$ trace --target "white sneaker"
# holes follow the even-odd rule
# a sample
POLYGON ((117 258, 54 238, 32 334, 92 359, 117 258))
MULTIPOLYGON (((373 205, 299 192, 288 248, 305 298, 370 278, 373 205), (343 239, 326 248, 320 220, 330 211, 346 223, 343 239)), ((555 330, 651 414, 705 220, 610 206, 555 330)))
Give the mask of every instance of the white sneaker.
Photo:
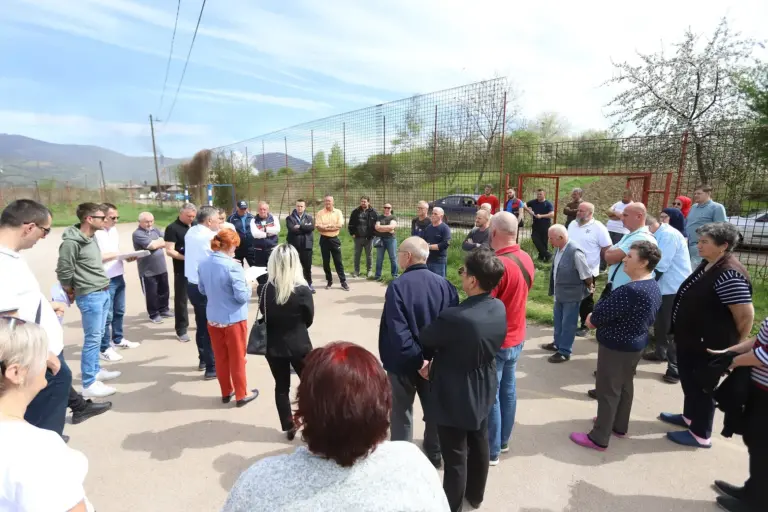
POLYGON ((97 380, 87 388, 83 388, 82 396, 87 399, 90 398, 103 398, 112 395, 116 393, 116 389, 106 385, 104 383, 97 380))
POLYGON ((100 353, 100 357, 104 360, 110 362, 114 362, 122 360, 123 356, 117 353, 113 347, 109 347, 106 351, 100 353))
POLYGON ((120 343, 116 344, 112 344, 113 347, 118 347, 124 349, 132 349, 137 348, 141 346, 141 343, 136 342, 132 342, 126 339, 122 339, 120 343))
POLYGON ((104 369, 100 369, 96 376, 96 381, 103 382, 115 379, 121 376, 121 371, 109 371, 104 369))

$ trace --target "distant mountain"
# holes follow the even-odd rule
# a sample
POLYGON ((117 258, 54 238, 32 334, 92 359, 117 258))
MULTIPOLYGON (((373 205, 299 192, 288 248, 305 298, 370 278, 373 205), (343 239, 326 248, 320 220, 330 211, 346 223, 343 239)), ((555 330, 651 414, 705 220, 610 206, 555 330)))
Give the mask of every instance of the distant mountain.
MULTIPOLYGON (((266 153, 262 156, 261 154, 254 155, 250 158, 252 167, 260 170, 270 169, 276 171, 286 166, 286 158, 284 153, 274 152, 266 153)), ((311 163, 301 159, 288 155, 288 167, 297 173, 303 173, 307 171, 311 168, 311 163)))
MULTIPOLYGON (((128 156, 105 148, 94 146, 50 143, 18 135, 0 134, 0 168, 4 171, 0 176, 0 183, 28 183, 33 180, 55 179, 60 182, 68 181, 95 188, 100 182, 99 160, 103 164, 105 180, 109 183, 145 182, 154 183, 156 178, 153 158, 128 156)), ((181 159, 164 158, 160 165, 170 167, 182 163, 181 159)), ((162 176, 164 182, 169 176, 162 176)))

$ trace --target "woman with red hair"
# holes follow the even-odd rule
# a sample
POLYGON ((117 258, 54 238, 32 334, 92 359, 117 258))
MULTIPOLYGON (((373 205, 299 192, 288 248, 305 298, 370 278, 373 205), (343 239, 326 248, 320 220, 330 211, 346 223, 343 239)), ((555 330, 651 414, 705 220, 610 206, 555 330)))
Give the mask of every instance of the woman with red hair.
POLYGON ((258 396, 258 390, 248 391, 245 371, 246 355, 248 303, 253 291, 247 282, 243 268, 234 259, 235 250, 240 245, 240 238, 234 230, 225 229, 217 232, 211 241, 212 254, 198 266, 198 285, 199 291, 208 298, 206 309, 209 334, 216 364, 216 376, 220 384, 223 404, 227 404, 235 396, 237 408, 245 406, 258 396))
POLYGON ((681 210, 684 217, 687 218, 689 213, 692 206, 692 200, 686 196, 678 196, 673 202, 672 206, 677 209, 681 210))
POLYGON ((222 512, 244 512, 254 510, 286 511, 309 510, 317 512, 343 510, 393 512, 442 512, 450 510, 437 472, 423 453, 414 444, 403 441, 386 441, 388 431, 392 397, 388 377, 374 355, 360 346, 346 342, 335 342, 309 352, 305 360, 297 395, 297 408, 294 414, 294 421, 307 445, 289 454, 262 459, 245 471, 234 485, 222 512))

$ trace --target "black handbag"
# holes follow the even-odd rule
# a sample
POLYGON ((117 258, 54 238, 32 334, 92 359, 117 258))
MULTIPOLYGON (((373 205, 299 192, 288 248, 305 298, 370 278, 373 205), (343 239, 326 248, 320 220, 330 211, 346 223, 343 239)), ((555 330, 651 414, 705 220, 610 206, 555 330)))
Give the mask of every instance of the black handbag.
POLYGON ((267 326, 266 311, 267 313, 265 298, 266 300, 266 290, 269 283, 265 283, 259 303, 264 305, 264 314, 256 320, 251 329, 249 335, 247 347, 247 354, 265 356, 267 351, 267 326))
POLYGON ((384 247, 384 245, 381 237, 377 236, 374 236, 372 240, 372 247, 376 248, 380 248, 384 247))

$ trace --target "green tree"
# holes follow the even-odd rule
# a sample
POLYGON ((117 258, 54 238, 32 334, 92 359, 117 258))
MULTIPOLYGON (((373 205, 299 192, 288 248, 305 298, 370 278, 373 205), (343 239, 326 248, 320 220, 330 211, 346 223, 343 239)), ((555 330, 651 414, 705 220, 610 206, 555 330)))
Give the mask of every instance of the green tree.
POLYGON ((295 172, 292 168, 288 167, 281 167, 277 172, 277 176, 283 176, 287 177, 292 176, 296 173, 295 172))
POLYGON ((316 173, 320 174, 327 170, 328 166, 325 153, 323 150, 319 150, 314 154, 312 162, 312 166, 316 173))
POLYGON ((328 166, 331 172, 335 174, 343 171, 344 165, 344 156, 343 152, 341 148, 337 142, 335 142, 332 147, 330 153, 328 157, 328 166))
POLYGON ((741 90, 746 99, 748 108, 756 127, 751 137, 751 141, 752 145, 756 150, 761 160, 768 166, 768 64, 764 63, 755 68, 748 78, 743 81, 741 85, 741 90))

